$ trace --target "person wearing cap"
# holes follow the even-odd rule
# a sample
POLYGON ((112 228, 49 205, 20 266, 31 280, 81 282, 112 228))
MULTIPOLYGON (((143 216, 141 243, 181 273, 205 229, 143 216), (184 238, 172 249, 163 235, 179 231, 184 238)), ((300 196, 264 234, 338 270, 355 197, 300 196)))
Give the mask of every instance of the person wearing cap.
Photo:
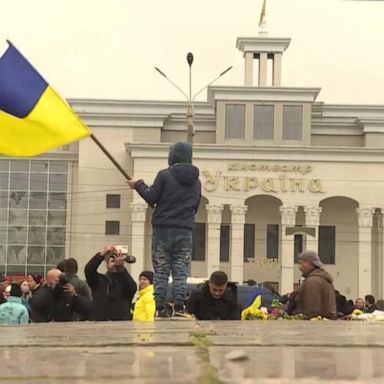
POLYGON ((142 271, 139 276, 139 299, 136 301, 133 314, 133 321, 153 321, 154 319, 156 306, 155 306, 153 282, 154 274, 152 271, 142 271))
POLYGON ((169 317, 173 315, 166 304, 168 281, 170 274, 172 274, 172 298, 175 310, 174 315, 182 317, 186 315, 184 304, 186 296, 188 269, 192 254, 192 237, 195 219, 201 197, 201 184, 199 178, 199 169, 192 164, 192 147, 189 143, 179 142, 170 147, 168 157, 168 168, 159 171, 152 186, 145 184, 143 180, 137 180, 133 177, 128 181, 128 185, 137 191, 142 198, 154 209, 152 217, 152 260, 155 273, 154 278, 155 297, 157 313, 157 317, 169 317))
POLYGON ((304 315, 304 317, 308 319, 320 316, 324 318, 333 319, 337 319, 335 291, 333 285, 333 279, 330 274, 323 269, 323 265, 317 253, 313 251, 305 251, 299 255, 298 260, 299 264, 299 268, 305 279, 299 289, 297 297, 297 306, 295 313, 304 315))
POLYGON ((21 324, 27 324, 29 321, 29 316, 27 308, 22 304, 22 291, 19 285, 13 282, 10 286, 10 294, 6 302, 0 305, 0 324, 14 325, 21 324))

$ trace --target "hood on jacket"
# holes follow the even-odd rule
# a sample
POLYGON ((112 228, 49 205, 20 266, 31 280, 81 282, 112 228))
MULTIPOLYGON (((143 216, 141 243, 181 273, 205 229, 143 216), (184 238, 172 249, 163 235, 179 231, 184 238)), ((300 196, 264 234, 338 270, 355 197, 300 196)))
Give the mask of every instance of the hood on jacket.
POLYGON ((22 304, 22 299, 21 297, 13 296, 9 296, 7 299, 8 302, 17 303, 22 304))
POLYGON ((189 143, 183 142, 178 142, 176 143, 170 147, 168 158, 168 162, 169 166, 171 166, 175 164, 183 163, 192 164, 192 147, 189 143))
POLYGON ((306 279, 317 276, 318 277, 322 278, 332 284, 333 283, 333 279, 331 275, 326 271, 320 268, 316 268, 307 274, 306 279))
POLYGON ((197 180, 199 176, 199 169, 191 164, 179 163, 169 167, 169 170, 171 173, 177 180, 180 184, 188 186, 192 186, 197 180))

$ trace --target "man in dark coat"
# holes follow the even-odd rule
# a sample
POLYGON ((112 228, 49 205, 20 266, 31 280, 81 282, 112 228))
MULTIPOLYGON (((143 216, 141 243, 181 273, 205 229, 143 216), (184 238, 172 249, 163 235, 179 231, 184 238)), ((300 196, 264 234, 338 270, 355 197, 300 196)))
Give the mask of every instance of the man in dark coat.
POLYGON ((62 264, 65 275, 66 280, 72 285, 73 285, 77 293, 78 294, 85 297, 90 300, 92 299, 90 290, 88 286, 85 281, 81 279, 77 276, 78 270, 78 264, 75 258, 69 258, 63 260, 62 264))
POLYGON ((375 302, 375 298, 373 295, 369 294, 365 296, 365 304, 368 313, 372 313, 376 310, 378 309, 375 302))
POLYGON ((185 316, 184 302, 186 297, 186 283, 189 265, 192 253, 192 237, 195 215, 198 209, 201 196, 201 184, 199 180, 199 169, 192 164, 192 146, 187 143, 179 142, 170 147, 168 159, 169 167, 158 172, 152 186, 146 185, 143 180, 131 179, 128 183, 130 187, 135 189, 140 195, 154 210, 152 218, 153 233, 152 238, 152 261, 155 274, 154 278, 155 298, 158 317, 169 317, 170 314, 166 305, 166 299, 168 280, 171 272, 173 281, 172 286, 172 296, 175 307, 175 316, 185 316))
POLYGON ((85 266, 85 274, 87 283, 91 289, 93 300, 93 306, 90 319, 98 321, 115 320, 131 320, 131 315, 130 310, 133 297, 137 289, 137 285, 124 266, 124 255, 113 245, 107 245, 102 252, 96 254, 85 266), (103 261, 105 261, 107 270, 107 274, 101 274, 96 271, 103 261))
POLYGON ((29 302, 31 309, 31 317, 33 322, 68 321, 85 320, 89 318, 91 307, 91 302, 88 298, 78 295, 73 285, 66 281, 62 272, 58 269, 52 269, 47 273, 46 284, 42 286, 39 290, 35 292, 29 302))
POLYGON ((208 282, 204 283, 200 289, 193 291, 187 303, 187 311, 198 319, 201 320, 240 320, 241 316, 241 310, 235 294, 228 286, 228 278, 224 271, 216 271, 212 273, 208 282))
POLYGON ((313 251, 306 251, 298 256, 299 268, 305 279, 299 289, 297 297, 297 305, 295 313, 299 314, 303 314, 305 318, 309 319, 315 317, 320 316, 324 318, 337 319, 335 290, 332 284, 333 280, 329 273, 324 270, 323 265, 317 253, 313 251))

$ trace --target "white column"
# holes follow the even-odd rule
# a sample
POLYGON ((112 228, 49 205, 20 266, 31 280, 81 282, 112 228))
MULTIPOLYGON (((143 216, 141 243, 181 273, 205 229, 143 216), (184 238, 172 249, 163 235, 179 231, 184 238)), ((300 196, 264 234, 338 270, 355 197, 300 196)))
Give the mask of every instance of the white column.
POLYGON ((206 205, 207 215, 206 245, 207 265, 207 275, 208 279, 213 272, 219 270, 220 264, 220 225, 221 227, 223 205, 219 204, 220 205, 206 205))
POLYGON ((356 211, 358 215, 358 223, 359 227, 358 240, 358 297, 363 297, 367 294, 370 294, 372 289, 371 279, 372 251, 371 243, 373 214, 374 214, 375 208, 357 208, 356 211))
POLYGON ((146 242, 145 232, 145 228, 146 214, 147 204, 143 203, 130 203, 131 219, 131 234, 132 238, 130 251, 132 255, 136 256, 136 263, 131 265, 131 275, 137 282, 139 274, 144 270, 145 244, 146 242))
POLYGON ((243 283, 243 272, 244 236, 244 232, 245 214, 248 208, 247 206, 230 205, 231 215, 231 219, 230 242, 230 280, 234 282, 243 283))
POLYGON ((259 67, 259 73, 258 86, 261 87, 266 87, 267 85, 267 53, 263 52, 261 54, 260 52, 259 67))
POLYGON ((318 239, 320 220, 320 213, 322 212, 322 208, 317 206, 304 206, 305 218, 305 223, 306 227, 310 227, 315 229, 315 236, 313 237, 309 235, 306 236, 306 250, 312 250, 318 253, 318 239))
POLYGON ((244 53, 245 57, 245 86, 253 86, 253 73, 254 57, 254 53, 252 52, 246 52, 244 53))
POLYGON ((281 206, 279 207, 281 214, 281 251, 280 258, 281 256, 280 293, 284 294, 293 291, 294 277, 294 235, 286 235, 286 228, 288 227, 295 226, 296 220, 296 213, 298 209, 296 206, 281 206))
POLYGON ((378 251, 377 249, 378 255, 378 290, 377 294, 378 298, 383 298, 384 296, 384 244, 383 246, 384 238, 384 217, 383 213, 384 209, 381 209, 382 213, 379 217, 378 220, 378 251))
POLYGON ((274 53, 273 62, 273 71, 272 86, 276 87, 280 87, 281 85, 281 73, 282 57, 282 53, 274 53))

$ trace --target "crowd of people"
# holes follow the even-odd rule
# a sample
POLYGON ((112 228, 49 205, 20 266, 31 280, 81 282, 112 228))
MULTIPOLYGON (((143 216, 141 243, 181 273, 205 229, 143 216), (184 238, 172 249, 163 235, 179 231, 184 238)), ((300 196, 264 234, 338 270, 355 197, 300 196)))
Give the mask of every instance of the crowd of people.
MULTIPOLYGON (((118 247, 112 244, 106 246, 88 261, 84 270, 85 282, 77 276, 78 268, 76 260, 72 258, 62 260, 55 268, 48 271, 44 279, 30 275, 18 283, 2 284, 0 299, 0 324, 24 324, 29 322, 78 321, 90 320, 97 321, 120 320, 151 321, 155 319, 176 318, 206 320, 239 320, 250 316, 257 319, 258 310, 266 319, 268 308, 261 312, 262 298, 255 294, 248 308, 242 308, 237 300, 236 285, 228 281, 227 275, 222 271, 215 271, 205 283, 189 294, 187 290, 187 275, 192 253, 192 239, 195 217, 201 198, 201 184, 199 180, 199 169, 192 164, 192 148, 190 144, 180 142, 171 146, 168 157, 168 168, 159 171, 152 186, 148 186, 143 180, 132 177, 127 183, 154 209, 152 217, 152 262, 154 271, 144 271, 140 274, 138 300, 132 305, 138 286, 124 265, 126 258, 118 247), (168 297, 168 282, 172 274, 172 295, 168 297), (107 273, 99 273, 98 268, 104 261, 107 273)), ((299 315, 306 320, 316 317, 331 319, 341 318, 357 309, 362 312, 372 312, 382 307, 383 301, 376 302, 372 295, 357 299, 355 303, 348 302, 345 297, 334 289, 331 276, 325 269, 317 253, 312 251, 305 251, 298 258, 300 270, 304 280, 299 289, 282 298, 281 305, 287 315, 299 315)))
MULTIPOLYGON (((124 265, 124 255, 113 245, 106 245, 104 249, 91 258, 85 267, 85 281, 77 277, 78 267, 76 260, 72 258, 66 259, 59 263, 56 268, 49 270, 45 278, 30 275, 15 282, 5 281, 1 283, 0 306, 0 324, 26 324, 30 322, 71 321, 79 321, 92 320, 96 321, 117 320, 151 321, 164 318, 164 307, 169 317, 180 317, 180 308, 176 307, 174 302, 165 302, 161 310, 156 309, 156 303, 154 295, 154 272, 148 270, 142 271, 139 277, 137 294, 134 300, 137 289, 136 283, 124 265), (107 273, 98 273, 98 268, 104 261, 107 273)), ((375 301, 373 295, 367 295, 352 302, 333 289, 332 278, 324 269, 316 252, 308 251, 301 254, 299 258, 300 269, 305 279, 299 289, 281 298, 281 302, 286 313, 290 315, 299 314, 305 319, 320 317, 335 319, 345 318, 356 310, 362 313, 371 313, 378 309, 383 310, 384 300, 375 301)), ((184 297, 182 305, 184 319, 213 320, 241 320, 244 309, 237 300, 236 285, 228 281, 228 277, 224 271, 214 271, 209 279, 184 297)), ((258 289, 255 285, 255 294, 251 296, 251 303, 258 294, 258 289)))
MULTIPOLYGON (((85 281, 77 277, 78 267, 76 260, 72 258, 63 260, 54 268, 48 271, 44 279, 40 277, 30 275, 16 282, 9 283, 5 280, 1 285, 0 324, 25 324, 29 322, 59 322, 92 320, 96 321, 117 320, 152 321, 155 317, 164 318, 164 313, 156 309, 153 281, 154 273, 150 270, 141 272, 139 279, 137 300, 132 304, 137 288, 136 283, 124 265, 124 255, 113 245, 107 245, 104 249, 91 258, 85 267, 85 281), (104 261, 107 272, 103 274, 97 271, 99 267, 104 261)), ((234 295, 227 289, 228 281, 227 275, 223 272, 218 271, 213 273, 210 279, 200 290, 193 292, 188 301, 184 298, 181 306, 186 318, 193 318, 189 314, 201 319, 240 319, 240 308, 234 295)), ((178 308, 172 303, 167 302, 163 304, 169 316, 173 316, 178 308)))

